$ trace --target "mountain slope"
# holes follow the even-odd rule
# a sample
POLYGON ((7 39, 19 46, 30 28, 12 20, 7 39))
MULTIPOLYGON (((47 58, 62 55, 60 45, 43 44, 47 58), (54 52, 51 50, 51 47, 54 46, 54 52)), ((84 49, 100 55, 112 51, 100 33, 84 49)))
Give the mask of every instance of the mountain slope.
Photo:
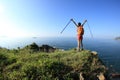
POLYGON ((0 74, 0 79, 9 80, 30 80, 79 80, 81 75, 83 76, 85 80, 96 80, 98 74, 99 75, 101 73, 105 74, 106 73, 106 69, 102 62, 99 58, 97 54, 92 52, 88 50, 84 50, 80 52, 77 52, 77 51, 73 49, 65 51, 56 50, 55 52, 51 52, 51 53, 35 51, 36 52, 31 52, 29 48, 29 50, 25 48, 26 49, 21 49, 11 50, 0 48, 0 70, 1 76, 0 74))

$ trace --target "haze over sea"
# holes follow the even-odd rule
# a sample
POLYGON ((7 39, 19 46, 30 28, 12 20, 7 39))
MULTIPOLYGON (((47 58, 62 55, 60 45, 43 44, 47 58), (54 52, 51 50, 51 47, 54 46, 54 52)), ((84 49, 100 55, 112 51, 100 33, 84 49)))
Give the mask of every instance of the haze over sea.
MULTIPOLYGON (((89 38, 85 38, 83 42, 84 44, 84 48, 92 51, 97 51, 99 55, 102 60, 106 65, 106 66, 110 68, 111 65, 111 71, 120 72, 120 60, 119 62, 120 58, 120 40, 108 39, 101 39, 89 38)), ((18 47, 22 47, 21 48, 34 42, 38 44, 39 46, 45 44, 47 44, 54 47, 67 50, 72 48, 76 48, 77 44, 76 38, 74 37, 52 37, 46 38, 41 37, 25 38, 12 38, 4 37, 0 37, 0 47, 4 47, 9 49, 13 49, 15 48, 17 49, 18 47)))

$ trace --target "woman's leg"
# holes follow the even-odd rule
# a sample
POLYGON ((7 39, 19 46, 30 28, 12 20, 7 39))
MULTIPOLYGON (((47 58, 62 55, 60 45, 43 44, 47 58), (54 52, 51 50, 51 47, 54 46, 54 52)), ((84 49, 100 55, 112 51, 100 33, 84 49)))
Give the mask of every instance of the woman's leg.
POLYGON ((81 43, 80 41, 81 45, 81 50, 83 50, 84 49, 83 44, 83 36, 81 36, 81 43))
POLYGON ((78 51, 80 51, 80 40, 78 40, 78 51))

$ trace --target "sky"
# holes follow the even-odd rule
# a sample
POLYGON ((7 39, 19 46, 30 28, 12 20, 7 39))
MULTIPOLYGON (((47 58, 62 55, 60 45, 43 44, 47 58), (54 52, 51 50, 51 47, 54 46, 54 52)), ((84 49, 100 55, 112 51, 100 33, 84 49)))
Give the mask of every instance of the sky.
POLYGON ((80 22, 83 23, 85 19, 87 19, 87 23, 84 26, 84 28, 85 32, 84 37, 91 37, 90 30, 92 31, 93 37, 102 38, 113 38, 119 36, 120 36, 120 0, 0 0, 0 37, 76 37, 76 29, 75 25, 71 22, 66 28, 62 34, 60 33, 65 26, 69 21, 72 17, 76 22, 76 23, 80 22))

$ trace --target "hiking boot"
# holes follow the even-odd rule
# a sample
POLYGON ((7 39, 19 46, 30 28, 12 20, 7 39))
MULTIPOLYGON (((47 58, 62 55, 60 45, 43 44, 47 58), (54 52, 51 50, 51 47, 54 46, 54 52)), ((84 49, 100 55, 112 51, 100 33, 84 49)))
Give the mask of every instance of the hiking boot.
POLYGON ((76 51, 80 52, 82 50, 79 49, 76 51))
POLYGON ((83 49, 83 48, 79 50, 81 51, 85 50, 83 49))
POLYGON ((78 53, 80 50, 78 47, 77 49, 78 53))

